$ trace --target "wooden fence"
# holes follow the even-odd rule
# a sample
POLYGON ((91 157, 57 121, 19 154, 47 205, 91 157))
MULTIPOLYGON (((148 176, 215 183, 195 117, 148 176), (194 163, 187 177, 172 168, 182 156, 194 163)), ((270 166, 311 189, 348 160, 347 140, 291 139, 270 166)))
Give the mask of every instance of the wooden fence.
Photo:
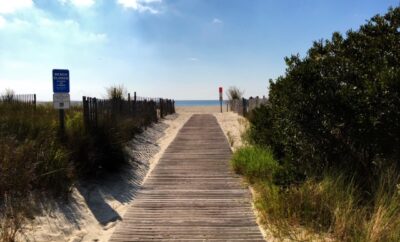
POLYGON ((12 94, 8 95, 4 95, 0 96, 0 103, 1 103, 20 104, 36 106, 36 94, 12 94))
POLYGON ((268 102, 267 98, 263 97, 264 98, 259 98, 258 96, 254 98, 252 97, 251 97, 248 99, 242 98, 241 100, 237 99, 238 100, 233 100, 229 101, 230 110, 239 114, 243 116, 245 116, 254 109, 261 106, 262 105, 266 105, 268 102))
POLYGON ((82 101, 84 117, 84 122, 86 129, 95 128, 100 125, 109 124, 127 118, 133 118, 141 127, 146 126, 169 114, 175 113, 174 101, 167 99, 157 99, 136 97, 136 94, 132 100, 128 94, 128 100, 110 99, 111 100, 100 99, 89 97, 83 97, 82 101))

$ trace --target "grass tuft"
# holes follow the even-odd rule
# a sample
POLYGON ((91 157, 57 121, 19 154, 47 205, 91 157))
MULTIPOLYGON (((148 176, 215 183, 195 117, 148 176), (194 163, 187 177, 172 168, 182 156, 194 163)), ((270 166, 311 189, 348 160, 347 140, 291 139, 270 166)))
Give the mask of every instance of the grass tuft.
POLYGON ((277 178, 287 168, 278 164, 270 150, 258 147, 247 146, 236 151, 232 159, 232 166, 237 173, 244 175, 246 179, 252 183, 256 194, 255 204, 259 212, 262 224, 268 228, 277 238, 298 240, 303 241, 336 239, 340 241, 366 241, 370 242, 385 241, 400 241, 400 176, 396 173, 396 169, 382 169, 376 191, 368 197, 373 199, 367 199, 361 188, 348 176, 348 172, 340 172, 328 171, 318 177, 307 177, 303 182, 289 184, 280 182, 277 178))
POLYGON ((251 146, 246 146, 237 150, 234 154, 232 160, 232 164, 235 171, 239 174, 246 175, 244 176, 252 180, 257 179, 266 179, 271 180, 274 174, 279 168, 277 161, 273 157, 272 153, 268 150, 259 147, 251 146))

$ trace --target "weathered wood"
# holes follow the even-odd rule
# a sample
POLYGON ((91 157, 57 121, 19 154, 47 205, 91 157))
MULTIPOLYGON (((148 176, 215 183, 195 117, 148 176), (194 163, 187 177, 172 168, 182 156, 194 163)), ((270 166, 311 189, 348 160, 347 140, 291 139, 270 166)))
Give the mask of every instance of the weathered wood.
POLYGON ((231 152, 227 141, 215 118, 211 115, 193 115, 180 131, 175 139, 168 148, 138 194, 133 203, 124 216, 122 223, 118 225, 110 241, 260 241, 264 241, 260 231, 255 221, 255 217, 251 207, 249 191, 242 186, 239 178, 229 169, 229 161, 231 157, 231 152))

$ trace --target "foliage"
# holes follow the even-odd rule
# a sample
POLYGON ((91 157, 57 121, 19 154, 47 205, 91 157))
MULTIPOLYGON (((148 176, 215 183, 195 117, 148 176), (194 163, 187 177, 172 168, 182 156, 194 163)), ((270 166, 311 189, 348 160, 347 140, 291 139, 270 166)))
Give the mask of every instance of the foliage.
MULTIPOLYGON (((400 181, 399 177, 400 141, 400 8, 390 9, 384 16, 377 15, 356 31, 349 31, 345 37, 335 32, 330 40, 315 42, 304 59, 297 56, 286 58, 287 68, 286 75, 270 82, 269 104, 253 111, 249 116, 251 124, 248 135, 251 143, 272 151, 279 164, 272 177, 256 180, 257 205, 264 223, 279 236, 295 236, 295 228, 300 227, 320 233, 325 232, 341 241, 400 241, 400 181)), ((243 172, 239 169, 237 171, 248 176, 251 181, 255 175, 243 172)))
POLYGON ((365 201, 362 189, 356 184, 354 179, 349 179, 346 173, 329 171, 322 174, 320 179, 316 177, 309 177, 301 183, 290 183, 283 186, 279 184, 280 180, 276 178, 277 174, 288 168, 279 165, 274 159, 271 151, 265 148, 251 146, 247 146, 239 149, 235 152, 231 161, 234 169, 237 173, 244 175, 247 180, 253 184, 256 196, 255 204, 260 213, 261 222, 277 237, 282 239, 289 238, 298 241, 322 240, 333 237, 341 241, 400 241, 400 177, 394 168, 387 168, 380 170, 377 190, 368 201, 365 201))
POLYGON ((59 140, 57 135, 56 114, 50 111, 48 107, 44 106, 40 106, 33 110, 33 108, 19 103, 12 104, 0 104, 0 175, 0 194, 13 194, 22 196, 32 189, 42 189, 51 191, 57 193, 64 190, 69 186, 72 177, 71 170, 71 165, 68 161, 68 152, 59 140))
POLYGON ((305 58, 294 56, 286 58, 287 68, 286 74, 270 84, 269 105, 256 110, 251 119, 252 127, 252 137, 255 142, 271 147, 278 158, 289 162, 302 174, 319 174, 327 168, 335 167, 356 173, 358 184, 363 184, 366 189, 371 188, 377 177, 377 168, 395 163, 400 159, 400 132, 400 47, 400 8, 394 8, 383 16, 375 16, 357 31, 349 31, 345 37, 338 33, 334 33, 331 40, 315 42, 305 58))
POLYGON ((273 157, 272 153, 268 150, 259 147, 251 146, 247 146, 239 149, 235 152, 232 158, 232 164, 235 171, 236 172, 245 176, 252 179, 272 179, 275 172, 279 167, 277 161, 273 157))
POLYGON ((15 96, 15 92, 11 89, 6 89, 2 95, 1 94, 1 98, 0 101, 4 101, 8 102, 13 101, 15 96))
POLYGON ((66 122, 65 135, 59 132, 58 113, 51 105, 30 105, 20 102, 0 102, 0 241, 14 241, 17 232, 23 229, 29 209, 29 195, 33 192, 46 196, 65 196, 69 191, 74 181, 78 178, 83 179, 99 175, 99 173, 118 169, 126 160, 125 143, 132 139, 134 135, 141 131, 142 125, 148 125, 155 120, 144 117, 123 117, 107 120, 93 130, 89 130, 84 127, 82 107, 73 107, 66 111, 66 122))
POLYGON ((243 96, 244 93, 245 92, 237 87, 233 86, 231 88, 230 86, 226 92, 226 94, 228 98, 228 100, 232 101, 233 100, 241 100, 243 96))
POLYGON ((107 88, 106 87, 107 98, 111 100, 125 100, 125 99, 127 95, 127 89, 122 85, 113 85, 115 86, 111 86, 107 88))

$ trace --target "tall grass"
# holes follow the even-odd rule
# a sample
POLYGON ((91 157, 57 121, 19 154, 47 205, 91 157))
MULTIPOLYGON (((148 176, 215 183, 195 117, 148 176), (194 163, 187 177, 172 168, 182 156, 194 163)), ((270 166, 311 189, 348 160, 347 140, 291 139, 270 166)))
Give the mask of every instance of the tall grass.
POLYGON ((66 122, 65 135, 60 136, 57 111, 50 105, 40 105, 36 107, 18 103, 0 103, 0 241, 13 241, 17 232, 23 230, 25 219, 30 210, 30 202, 29 195, 33 192, 46 196, 58 197, 67 195, 73 183, 76 179, 96 176, 106 171, 118 169, 125 161, 124 144, 141 130, 138 122, 129 118, 107 122, 91 131, 86 130, 83 125, 83 113, 81 107, 74 107, 66 111, 66 122))
POLYGON ((261 222, 279 238, 290 238, 296 240, 314 240, 316 234, 325 234, 340 241, 400 241, 400 180, 396 169, 390 168, 382 169, 379 178, 378 185, 373 194, 367 199, 364 193, 345 172, 326 171, 318 177, 308 177, 301 184, 281 185, 277 179, 284 168, 275 161, 270 150, 256 147, 245 147, 240 149, 233 155, 232 164, 235 171, 245 176, 253 185, 256 195, 255 204, 261 215, 261 222), (302 231, 311 231, 305 236, 302 231))
POLYGON ((56 193, 65 190, 65 186, 68 186, 72 177, 71 172, 72 165, 68 161, 68 151, 58 138, 57 133, 57 116, 50 107, 44 106, 38 106, 35 110, 31 107, 16 103, 14 104, 0 104, 0 174, 0 194, 20 193, 22 194, 32 189, 38 189, 49 190, 56 193))
POLYGON ((241 148, 235 152, 232 158, 232 164, 235 171, 239 174, 245 175, 245 177, 251 179, 252 181, 258 179, 263 179, 272 180, 273 175, 279 167, 277 161, 273 157, 272 153, 268 150, 263 149, 259 147, 253 146, 247 146, 242 148, 241 148))
POLYGON ((245 92, 237 87, 233 86, 231 88, 230 86, 226 92, 226 94, 228 98, 228 100, 232 101, 233 100, 241 100, 243 96, 244 93, 245 92))
POLYGON ((66 193, 74 178, 73 165, 70 161, 69 156, 70 152, 64 143, 61 142, 58 136, 57 115, 51 107, 47 106, 42 106, 34 107, 16 102, 14 103, 0 103, 0 241, 13 241, 16 233, 22 229, 24 225, 25 219, 30 212, 30 193, 35 190, 41 193, 46 193, 46 196, 59 196, 66 193))

